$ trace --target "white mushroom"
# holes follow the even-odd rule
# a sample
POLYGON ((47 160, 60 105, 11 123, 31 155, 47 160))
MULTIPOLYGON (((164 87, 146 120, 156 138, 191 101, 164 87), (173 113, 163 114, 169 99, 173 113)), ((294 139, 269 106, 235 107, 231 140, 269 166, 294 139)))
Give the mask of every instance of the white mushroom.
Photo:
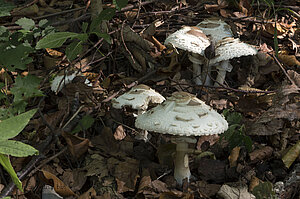
POLYGON ((224 38, 218 42, 215 49, 215 51, 216 57, 209 61, 212 65, 217 63, 221 63, 216 66, 218 70, 218 74, 214 86, 218 86, 219 84, 217 83, 223 84, 225 79, 226 73, 227 72, 231 72, 232 68, 232 66, 229 62, 230 59, 237 58, 242 56, 246 56, 253 55, 257 54, 257 50, 253 47, 247 44, 242 42, 237 38, 224 38))
POLYGON ((135 124, 137 128, 164 134, 169 134, 180 137, 174 138, 177 144, 176 149, 176 155, 174 173, 174 177, 179 184, 182 184, 182 180, 186 178, 189 180, 191 174, 189 169, 187 152, 188 150, 188 143, 195 142, 194 139, 187 137, 190 136, 197 136, 219 134, 224 132, 228 128, 228 124, 224 117, 193 95, 185 92, 175 92, 165 102, 137 117, 135 124))
POLYGON ((191 52, 191 53, 189 57, 190 60, 193 64, 193 69, 194 81, 195 81, 197 85, 201 85, 202 83, 200 75, 201 75, 201 68, 200 64, 203 63, 203 54, 205 49, 210 45, 210 41, 209 40, 206 36, 200 29, 196 27, 184 26, 184 27, 168 36, 165 41, 165 45, 170 44, 177 48, 191 52))
MULTIPOLYGON (((202 30, 204 34, 206 34, 214 45, 224 38, 233 36, 233 34, 229 25, 221 19, 216 17, 212 17, 214 18, 209 18, 204 20, 198 24, 197 25, 198 28, 202 30)), ((211 68, 212 64, 210 62, 209 64, 205 64, 203 69, 202 76, 201 75, 202 80, 206 79, 205 84, 205 85, 209 85, 212 86, 212 81, 210 77, 211 68)))
POLYGON ((219 42, 221 40, 226 37, 232 37, 233 35, 231 28, 228 24, 221 19, 220 18, 212 17, 214 18, 209 18, 204 20, 198 24, 197 25, 198 28, 203 31, 203 33, 210 37, 211 41, 215 43, 219 42))
MULTIPOLYGON (((119 98, 112 99, 112 106, 117 109, 121 109, 123 107, 128 106, 138 111, 138 115, 142 114, 147 110, 149 103, 155 104, 159 104, 163 102, 165 99, 164 97, 148 86, 143 84, 138 84, 140 85, 135 86, 129 91, 118 97, 119 98)), ((142 137, 146 142, 148 139, 148 135, 147 131, 144 131, 142 137)))

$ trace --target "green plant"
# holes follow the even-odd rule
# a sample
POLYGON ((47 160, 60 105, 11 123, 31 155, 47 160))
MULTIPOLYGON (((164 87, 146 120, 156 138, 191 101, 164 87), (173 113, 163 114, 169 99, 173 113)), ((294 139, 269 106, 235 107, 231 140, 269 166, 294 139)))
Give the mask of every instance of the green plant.
POLYGON ((0 95, 0 100, 5 105, 0 108, 0 120, 2 120, 24 112, 27 105, 28 99, 43 95, 42 91, 39 90, 40 80, 38 77, 32 75, 28 75, 24 77, 20 75, 21 72, 27 70, 27 65, 33 62, 32 53, 36 52, 33 47, 38 39, 54 31, 53 27, 49 26, 47 20, 41 20, 36 26, 33 20, 25 18, 21 18, 15 22, 23 28, 17 31, 12 32, 8 30, 3 26, 0 26, 0 65, 5 74, 6 74, 4 83, 0 83, 2 91, 0 95), (15 72, 18 74, 13 84, 9 85, 8 77, 10 72, 15 72), (9 95, 9 90, 12 95, 9 95))
POLYGON ((75 59, 82 51, 83 49, 82 45, 87 42, 90 35, 94 34, 102 38, 109 43, 111 43, 111 39, 109 35, 100 31, 100 23, 104 20, 108 20, 112 19, 118 9, 119 10, 127 5, 127 0, 113 0, 114 5, 115 4, 116 8, 109 8, 105 9, 94 19, 92 21, 89 27, 87 23, 82 24, 82 33, 66 32, 58 32, 50 34, 46 36, 37 42, 36 48, 37 50, 47 48, 57 48, 62 46, 68 39, 72 40, 70 44, 68 44, 65 51, 67 58, 71 61, 75 59))
POLYGON ((244 133, 245 127, 245 126, 241 124, 242 120, 242 116, 240 113, 234 112, 230 112, 229 110, 225 110, 223 113, 229 125, 229 127, 227 131, 221 136, 221 140, 224 139, 228 141, 229 145, 229 149, 232 150, 234 147, 239 146, 245 146, 248 151, 250 152, 252 149, 252 142, 251 138, 244 133))
POLYGON ((23 191, 21 182, 18 178, 11 164, 9 159, 9 155, 17 157, 24 157, 38 154, 38 151, 29 145, 23 143, 18 141, 8 140, 18 135, 25 127, 28 123, 31 117, 37 112, 36 108, 16 116, 14 116, 0 122, 0 163, 9 174, 16 185, 19 189, 23 191))

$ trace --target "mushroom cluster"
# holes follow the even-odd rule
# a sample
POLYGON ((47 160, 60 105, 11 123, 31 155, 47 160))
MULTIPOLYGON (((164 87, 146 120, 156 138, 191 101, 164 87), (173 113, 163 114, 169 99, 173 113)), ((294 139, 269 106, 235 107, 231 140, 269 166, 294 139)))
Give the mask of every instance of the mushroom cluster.
POLYGON ((165 45, 171 44, 175 47, 180 49, 185 50, 191 53, 189 56, 190 61, 193 63, 193 70, 194 80, 197 85, 201 85, 202 84, 201 75, 201 66, 203 63, 204 56, 203 58, 204 51, 210 44, 210 42, 207 36, 197 27, 184 26, 184 27, 168 36, 165 41, 165 45))
POLYGON ((223 133, 228 128, 228 124, 224 117, 193 95, 185 92, 175 92, 166 101, 141 115, 138 116, 135 122, 135 126, 138 128, 149 131, 153 131, 159 133, 172 135, 173 139, 176 144, 176 157, 174 162, 175 166, 174 171, 174 177, 180 185, 185 178, 190 179, 191 173, 189 168, 188 155, 187 156, 188 148, 188 143, 195 143, 196 141, 192 136, 210 135, 223 133))
POLYGON ((193 64, 193 74, 196 85, 213 85, 210 77, 211 67, 216 66, 218 73, 214 87, 224 83, 226 72, 230 72, 232 70, 232 66, 229 62, 230 59, 245 56, 253 55, 257 54, 257 50, 251 46, 247 44, 242 42, 238 39, 233 38, 233 34, 228 24, 222 20, 218 18, 210 18, 204 20, 195 27, 186 26, 170 35, 169 35, 165 41, 165 44, 172 44, 174 47, 191 52, 189 55, 189 59, 193 64), (209 60, 207 65, 205 64, 206 58, 205 60, 204 53, 205 49, 211 45, 215 46, 215 57, 209 60), (200 66, 203 65, 203 68, 200 66))
POLYGON ((216 66, 218 70, 218 74, 214 86, 218 86, 218 84, 223 84, 225 79, 226 73, 227 72, 231 72, 231 71, 233 67, 230 63, 229 60, 235 58, 241 57, 242 56, 246 56, 253 55, 257 54, 257 50, 253 47, 247 44, 242 42, 237 38, 225 38, 221 40, 216 44, 215 52, 216 56, 211 60, 211 64, 216 66))
MULTIPOLYGON (((162 103, 165 99, 164 97, 154 90, 152 89, 148 86, 143 84, 138 84, 140 85, 135 86, 130 90, 117 98, 112 99, 112 106, 117 109, 120 109, 127 106, 138 111, 138 115, 142 114, 147 110, 150 103, 154 104, 158 104, 162 103)), ((144 141, 148 141, 148 133, 147 131, 143 131, 140 136, 144 141)))

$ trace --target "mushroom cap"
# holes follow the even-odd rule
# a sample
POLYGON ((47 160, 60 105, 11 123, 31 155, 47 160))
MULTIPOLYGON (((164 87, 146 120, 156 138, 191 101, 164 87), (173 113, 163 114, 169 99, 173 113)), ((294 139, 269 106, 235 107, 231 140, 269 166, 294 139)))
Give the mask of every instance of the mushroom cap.
POLYGON ((211 37, 211 40, 216 43, 222 39, 226 37, 232 37, 233 35, 231 28, 228 24, 221 19, 219 18, 213 17, 204 20, 198 24, 197 25, 198 28, 202 30, 204 34, 211 37))
POLYGON ((217 134, 223 133, 228 128, 228 124, 224 117, 200 100, 193 95, 185 92, 176 92, 163 103, 148 111, 143 114, 138 116, 135 122, 136 127, 144 130, 153 131, 158 133, 175 135, 182 136, 197 136, 217 134))
POLYGON ((248 44, 241 42, 240 39, 236 38, 224 38, 218 42, 215 48, 215 52, 216 56, 212 59, 210 60, 210 64, 214 64, 225 60, 229 60, 235 58, 241 57, 242 56, 246 56, 253 55, 257 54, 257 50, 253 47, 248 44))
POLYGON ((149 103, 162 103, 165 99, 164 97, 148 86, 143 84, 142 84, 135 86, 129 91, 118 97, 119 98, 112 99, 112 106, 117 109, 120 109, 125 106, 129 106, 137 110, 147 110, 149 103))
POLYGON ((203 55, 205 48, 209 46, 210 45, 210 41, 209 40, 206 36, 200 29, 196 27, 184 26, 184 27, 168 36, 165 41, 165 45, 170 44, 171 44, 177 48, 191 52, 203 55))

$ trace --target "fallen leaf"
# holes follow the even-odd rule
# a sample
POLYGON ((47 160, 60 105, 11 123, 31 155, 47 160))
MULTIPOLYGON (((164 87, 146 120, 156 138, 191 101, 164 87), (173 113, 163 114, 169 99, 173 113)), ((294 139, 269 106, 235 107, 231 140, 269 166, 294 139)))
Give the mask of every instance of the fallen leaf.
POLYGON ((63 131, 62 134, 62 135, 65 139, 67 143, 68 148, 73 157, 78 158, 79 158, 85 153, 86 153, 90 144, 90 141, 87 139, 79 137, 80 136, 73 135, 69 133, 63 131))
POLYGON ((53 182, 53 186, 56 193, 57 193, 61 196, 66 197, 72 196, 76 196, 76 194, 66 185, 58 178, 56 176, 49 172, 44 170, 41 170, 44 176, 47 180, 51 180, 53 182))
POLYGON ((287 153, 282 157, 282 160, 287 168, 289 168, 293 163, 300 155, 300 139, 293 147, 289 149, 287 153))
POLYGON ((230 166, 231 167, 233 167, 237 166, 237 162, 240 152, 240 147, 236 147, 232 149, 229 157, 228 158, 230 166))
POLYGON ((296 55, 286 55, 278 54, 278 56, 279 60, 283 62, 285 65, 289 67, 300 66, 300 63, 295 56, 296 55))
POLYGON ((273 153, 273 148, 269 146, 264 146, 266 147, 263 147, 259 149, 257 149, 250 153, 249 154, 250 159, 252 163, 254 162, 258 162, 262 160, 264 160, 270 157, 273 153))
POLYGON ((123 140, 126 136, 126 134, 122 125, 119 125, 116 129, 115 133, 114 134, 114 138, 117 140, 123 140))
POLYGON ((90 189, 78 197, 78 199, 91 199, 97 195, 95 194, 97 194, 95 189, 92 187, 90 189))

